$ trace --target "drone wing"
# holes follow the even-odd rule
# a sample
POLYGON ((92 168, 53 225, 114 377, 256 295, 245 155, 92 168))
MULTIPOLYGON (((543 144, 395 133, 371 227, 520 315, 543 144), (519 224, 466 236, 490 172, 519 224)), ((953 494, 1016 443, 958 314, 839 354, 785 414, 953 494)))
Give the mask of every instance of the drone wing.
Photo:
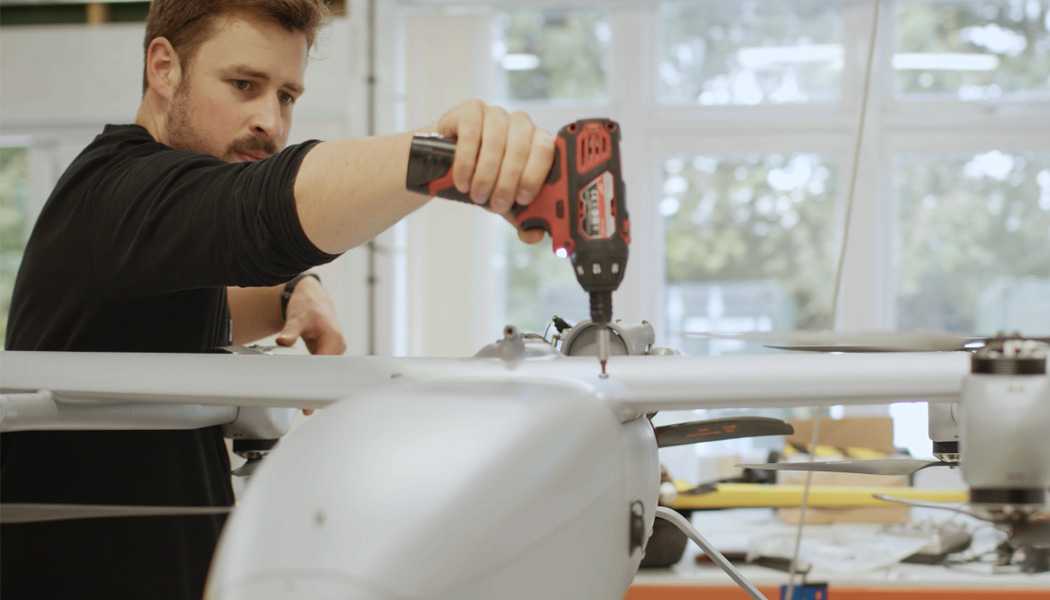
POLYGON ((0 354, 0 393, 49 391, 59 402, 136 402, 140 403, 319 408, 374 388, 399 382, 472 381, 491 383, 542 382, 590 386, 626 419, 662 410, 886 403, 904 401, 957 402, 963 377, 969 372, 968 353, 854 354, 771 354, 706 357, 648 356, 615 357, 609 365, 611 376, 601 379, 593 357, 550 357, 512 361, 495 358, 440 359, 431 358, 35 352, 4 352, 0 354))

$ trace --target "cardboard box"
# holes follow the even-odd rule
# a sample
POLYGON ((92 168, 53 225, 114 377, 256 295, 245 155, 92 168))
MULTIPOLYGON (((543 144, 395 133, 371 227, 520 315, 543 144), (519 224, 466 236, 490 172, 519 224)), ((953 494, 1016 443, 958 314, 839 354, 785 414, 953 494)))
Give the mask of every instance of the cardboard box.
MULTIPOLYGON (((893 423, 890 417, 862 417, 841 419, 821 419, 817 443, 838 448, 856 447, 869 448, 893 456, 893 423)), ((808 508, 806 514, 806 524, 857 523, 904 523, 910 519, 910 507, 888 504, 884 507, 865 507, 844 509, 808 508)), ((874 486, 910 486, 909 478, 901 476, 883 476, 843 473, 813 472, 812 485, 834 485, 859 487, 874 486)), ((787 438, 788 442, 808 447, 811 440, 813 421, 794 421, 795 434, 787 438)), ((790 484, 805 484, 806 472, 778 472, 778 482, 790 484)), ((801 510, 793 509, 778 509, 778 515, 785 523, 798 523, 801 510)), ((818 460, 833 460, 818 456, 818 460)))

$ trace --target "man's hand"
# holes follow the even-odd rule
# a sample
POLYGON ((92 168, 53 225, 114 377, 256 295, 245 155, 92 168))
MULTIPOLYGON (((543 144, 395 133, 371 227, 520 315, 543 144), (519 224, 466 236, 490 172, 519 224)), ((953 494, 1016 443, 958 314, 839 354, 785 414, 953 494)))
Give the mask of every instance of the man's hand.
MULTIPOLYGON (((452 169, 454 184, 461 193, 468 194, 475 203, 484 204, 516 226, 508 213, 515 203, 525 205, 530 204, 542 188, 553 163, 555 146, 552 134, 535 127, 528 115, 521 112, 508 114, 504 109, 486 104, 478 99, 461 104, 444 115, 437 123, 437 132, 443 136, 457 139, 454 163, 452 169)), ((536 230, 519 231, 519 238, 528 243, 536 243, 543 239, 543 232, 536 230)))
MULTIPOLYGON (((346 345, 337 320, 334 305, 329 295, 317 280, 312 277, 304 277, 296 284, 287 306, 285 326, 275 339, 278 345, 290 347, 301 337, 312 355, 340 355, 346 351, 346 345)), ((304 409, 303 413, 308 416, 315 412, 311 409, 304 409)))
POLYGON ((312 277, 303 277, 296 285, 287 305, 286 320, 283 328, 276 338, 277 344, 288 347, 293 345, 301 337, 311 354, 336 355, 346 352, 346 344, 338 323, 334 306, 330 297, 318 281, 312 277))

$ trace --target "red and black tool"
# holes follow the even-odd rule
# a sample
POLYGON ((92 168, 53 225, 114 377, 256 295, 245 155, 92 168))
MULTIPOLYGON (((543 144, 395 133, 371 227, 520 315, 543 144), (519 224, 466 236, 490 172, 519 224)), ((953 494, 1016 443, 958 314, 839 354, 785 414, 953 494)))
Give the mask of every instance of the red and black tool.
MULTIPOLYGON (((553 166, 543 187, 532 203, 526 206, 514 205, 511 213, 514 221, 523 229, 543 229, 551 235, 555 254, 570 258, 577 280, 590 297, 591 320, 597 324, 608 324, 612 317, 612 294, 622 281, 627 263, 630 231, 620 157, 620 128, 614 120, 596 118, 579 120, 562 127, 558 132, 553 166)), ((461 193, 454 187, 451 170, 455 151, 455 141, 433 136, 415 136, 411 147, 406 184, 409 190, 456 201, 471 202, 469 196, 461 193)), ((600 350, 603 374, 608 354, 607 329, 604 350, 600 350)))

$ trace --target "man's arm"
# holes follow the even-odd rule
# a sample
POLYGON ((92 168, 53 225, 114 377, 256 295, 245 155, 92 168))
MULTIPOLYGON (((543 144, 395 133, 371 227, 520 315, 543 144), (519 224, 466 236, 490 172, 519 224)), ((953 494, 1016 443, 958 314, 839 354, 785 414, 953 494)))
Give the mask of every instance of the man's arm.
MULTIPOLYGON (((398 135, 318 143, 302 161, 294 185, 296 208, 303 230, 314 245, 325 253, 336 254, 366 242, 424 204, 429 198, 404 189, 412 132, 398 135)), ((530 119, 522 113, 507 114, 504 110, 471 100, 450 111, 434 127, 439 134, 458 139, 452 176, 457 188, 479 204, 487 204, 495 212, 506 215, 513 203, 528 204, 540 190, 553 162, 554 140, 551 135, 534 127, 530 119)), ((525 241, 538 241, 539 237, 530 236, 525 241)))
MULTIPOLYGON (((135 138, 129 152, 115 152, 93 186, 95 201, 84 213, 90 228, 94 284, 112 301, 215 286, 272 286, 314 266, 333 260, 339 253, 371 239, 426 202, 428 198, 404 190, 411 133, 385 137, 294 145, 265 160, 231 165, 210 156, 170 148, 151 139, 135 138)), ((553 160, 553 136, 535 128, 527 116, 471 101, 446 114, 434 127, 442 136, 458 138, 452 176, 457 188, 504 217, 513 203, 527 204, 542 187, 553 160)), ((543 232, 532 231, 519 235, 527 241, 540 241, 543 232)))
POLYGON ((278 286, 245 288, 241 287, 227 287, 227 294, 233 327, 233 343, 237 345, 247 344, 277 333, 282 329, 283 323, 280 313, 280 298, 284 284, 278 286))

